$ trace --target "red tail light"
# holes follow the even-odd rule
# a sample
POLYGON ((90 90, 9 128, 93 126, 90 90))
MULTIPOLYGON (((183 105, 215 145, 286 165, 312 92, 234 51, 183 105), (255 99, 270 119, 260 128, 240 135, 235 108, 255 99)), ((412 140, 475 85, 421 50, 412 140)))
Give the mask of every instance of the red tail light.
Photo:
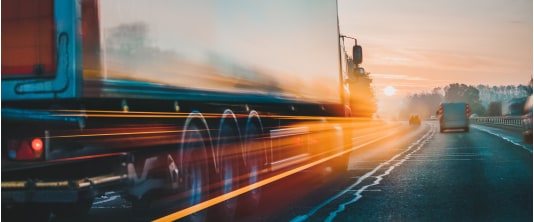
POLYGON ((438 117, 441 118, 443 117, 443 106, 441 103, 439 109, 438 113, 438 117))
POLYGON ((31 140, 27 139, 17 140, 12 140, 8 142, 8 155, 11 159, 18 160, 34 160, 39 159, 43 156, 44 144, 41 138, 35 138, 31 140))
POLYGON ((465 107, 465 114, 468 118, 470 114, 470 109, 469 104, 466 104, 465 107))
POLYGON ((37 153, 41 153, 43 149, 43 143, 42 139, 38 138, 34 138, 36 139, 33 139, 31 144, 33 145, 31 146, 33 151, 37 153))

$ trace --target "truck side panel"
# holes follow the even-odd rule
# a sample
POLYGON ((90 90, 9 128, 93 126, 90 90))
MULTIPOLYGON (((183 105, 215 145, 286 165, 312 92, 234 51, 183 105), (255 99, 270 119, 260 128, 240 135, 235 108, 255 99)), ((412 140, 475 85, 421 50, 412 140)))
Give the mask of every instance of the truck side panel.
POLYGON ((154 2, 138 1, 109 0, 100 2, 101 64, 84 64, 84 78, 90 80, 127 80, 153 83, 207 91, 256 94, 318 102, 341 103, 340 90, 338 50, 339 39, 337 27, 337 6, 335 1, 277 1, 259 2, 237 1, 158 1, 154 2))

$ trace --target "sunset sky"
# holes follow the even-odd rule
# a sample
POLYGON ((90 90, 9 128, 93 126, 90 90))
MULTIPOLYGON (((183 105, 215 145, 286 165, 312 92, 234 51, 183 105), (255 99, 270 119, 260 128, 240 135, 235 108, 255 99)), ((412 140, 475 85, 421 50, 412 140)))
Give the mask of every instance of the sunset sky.
POLYGON ((532 76, 532 25, 532 0, 412 0, 408 1, 386 0, 362 1, 348 0, 338 0, 341 34, 357 37, 364 50, 364 58, 362 66, 372 75, 373 85, 379 99, 387 97, 383 92, 388 85, 396 89, 396 94, 389 97, 402 96, 420 92, 427 92, 436 87, 442 87, 452 83, 464 83, 470 85, 489 85, 528 84, 532 76))

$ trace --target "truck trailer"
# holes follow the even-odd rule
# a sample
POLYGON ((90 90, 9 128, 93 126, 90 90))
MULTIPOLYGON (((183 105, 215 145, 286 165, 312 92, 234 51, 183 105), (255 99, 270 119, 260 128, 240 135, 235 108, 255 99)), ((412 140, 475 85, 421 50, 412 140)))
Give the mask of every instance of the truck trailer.
POLYGON ((469 123, 470 111, 469 104, 462 102, 448 102, 440 104, 438 112, 439 116, 439 123, 440 131, 442 134, 445 130, 452 129, 461 129, 465 131, 465 132, 469 132, 469 123))
MULTIPOLYGON (((352 114, 350 81, 358 76, 353 71, 362 61, 361 47, 354 43, 350 57, 345 50, 346 37, 339 33, 337 2, 320 0, 272 1, 219 1, 63 0, 3 0, 2 4, 2 65, 1 76, 2 214, 45 219, 52 213, 58 217, 82 216, 89 210, 95 197, 107 191, 119 192, 136 209, 148 208, 164 199, 182 209, 257 182, 273 173, 292 168, 321 157, 335 155, 338 168, 346 168, 351 141, 351 130, 344 123, 352 114)), ((261 198, 261 187, 222 204, 221 217, 231 219, 240 205, 256 208, 261 198)), ((194 215, 202 220, 209 214, 200 212, 194 215)))

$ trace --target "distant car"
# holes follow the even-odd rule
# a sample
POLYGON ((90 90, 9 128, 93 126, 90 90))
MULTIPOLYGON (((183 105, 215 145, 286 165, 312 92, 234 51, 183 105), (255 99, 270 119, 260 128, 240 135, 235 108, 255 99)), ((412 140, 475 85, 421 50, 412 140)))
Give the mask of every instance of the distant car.
POLYGON ((529 96, 526 101, 525 104, 523 112, 523 118, 522 116, 524 130, 523 133, 524 141, 530 143, 534 142, 533 141, 533 105, 533 100, 532 96, 529 96))
POLYGON ((447 129, 462 129, 466 132, 469 132, 469 117, 470 115, 469 104, 459 102, 461 103, 444 103, 440 104, 440 107, 438 111, 439 116, 439 120, 440 132, 444 132, 447 129))
POLYGON ((409 125, 420 125, 421 123, 421 117, 420 119, 419 115, 411 115, 409 119, 409 125))

